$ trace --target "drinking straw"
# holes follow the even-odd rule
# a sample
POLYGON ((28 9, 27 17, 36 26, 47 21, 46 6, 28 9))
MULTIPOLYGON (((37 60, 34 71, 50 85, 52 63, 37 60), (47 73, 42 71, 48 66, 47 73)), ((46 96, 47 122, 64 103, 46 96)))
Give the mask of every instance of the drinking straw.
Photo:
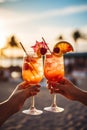
MULTIPOLYGON (((29 56, 22 43, 20 41, 20 44, 26 55, 29 56)), ((37 71, 31 62, 30 63, 31 65, 36 72, 37 74, 38 72, 37 71)))
POLYGON ((21 42, 20 43, 20 44, 22 48, 28 57, 28 54, 21 42))
POLYGON ((51 54, 52 52, 51 51, 44 38, 42 36, 42 39, 45 43, 47 47, 51 54))

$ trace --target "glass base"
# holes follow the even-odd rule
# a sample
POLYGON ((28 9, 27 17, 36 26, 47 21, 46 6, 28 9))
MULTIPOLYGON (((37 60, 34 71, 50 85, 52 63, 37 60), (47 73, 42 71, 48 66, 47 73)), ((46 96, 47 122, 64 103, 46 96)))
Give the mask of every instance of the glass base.
POLYGON ((22 112, 29 115, 39 115, 43 113, 43 111, 39 110, 38 110, 35 108, 31 108, 27 110, 23 110, 22 112))
POLYGON ((44 110, 57 113, 57 112, 61 112, 64 111, 64 108, 62 108, 57 106, 53 107, 51 106, 49 107, 45 107, 44 110))

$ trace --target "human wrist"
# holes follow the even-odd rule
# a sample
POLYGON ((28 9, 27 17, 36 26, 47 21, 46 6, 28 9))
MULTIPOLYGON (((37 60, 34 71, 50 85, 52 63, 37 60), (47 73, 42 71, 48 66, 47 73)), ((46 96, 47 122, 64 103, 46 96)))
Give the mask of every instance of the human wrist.
POLYGON ((11 107, 11 103, 10 105, 9 100, 7 100, 1 103, 0 104, 0 118, 1 116, 0 121, 0 127, 13 113, 11 107))
POLYGON ((87 91, 86 91, 79 89, 78 90, 76 93, 75 100, 80 102, 84 104, 85 105, 87 105, 87 91))
POLYGON ((14 113, 13 110, 12 104, 9 99, 7 99, 4 104, 6 108, 7 114, 7 116, 10 116, 14 113))
POLYGON ((14 98, 9 98, 7 102, 8 103, 8 107, 10 107, 10 114, 12 115, 18 112, 19 110, 18 104, 15 104, 16 100, 15 102, 14 98))

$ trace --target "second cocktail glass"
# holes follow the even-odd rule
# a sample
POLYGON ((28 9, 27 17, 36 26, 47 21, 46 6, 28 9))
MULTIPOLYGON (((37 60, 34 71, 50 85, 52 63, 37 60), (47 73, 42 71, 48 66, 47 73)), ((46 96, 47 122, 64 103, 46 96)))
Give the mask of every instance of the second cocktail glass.
MULTIPOLYGON (((29 56, 27 56, 25 55, 24 57, 22 71, 22 76, 24 81, 28 81, 30 85, 31 84, 33 86, 37 84, 42 80, 43 76, 43 69, 42 58, 41 58, 36 55, 34 54, 36 53, 31 54, 33 53, 29 53, 29 56)), ((38 115, 44 113, 40 110, 37 110, 35 107, 34 96, 32 96, 32 102, 31 106, 28 110, 24 110, 23 113, 33 115, 38 115)))
MULTIPOLYGON (((63 78, 64 74, 64 66, 63 55, 61 56, 62 55, 58 56, 57 56, 53 54, 47 54, 45 59, 44 70, 44 74, 47 80, 50 81, 57 82, 61 80, 63 78)), ((53 93, 53 101, 51 106, 49 107, 45 107, 44 110, 54 112, 62 112, 64 109, 60 107, 57 106, 56 101, 56 95, 57 94, 53 93)))

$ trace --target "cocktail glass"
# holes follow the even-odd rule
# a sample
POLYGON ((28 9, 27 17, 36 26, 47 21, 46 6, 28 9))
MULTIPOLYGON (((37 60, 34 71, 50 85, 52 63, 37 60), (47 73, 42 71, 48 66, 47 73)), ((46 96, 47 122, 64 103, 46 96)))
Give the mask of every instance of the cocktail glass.
MULTIPOLYGON (((44 74, 47 80, 49 81, 58 82, 63 78, 64 74, 64 65, 63 56, 62 55, 58 56, 57 56, 53 54, 47 54, 45 59, 44 68, 44 74)), ((45 107, 44 110, 54 112, 62 112, 64 109, 60 107, 57 106, 56 101, 56 95, 57 94, 53 93, 53 101, 51 106, 49 107, 45 107)))
MULTIPOLYGON (((37 84, 42 80, 43 76, 43 69, 42 58, 38 57, 34 54, 29 54, 29 56, 24 56, 23 60, 22 75, 24 81, 28 81, 30 85, 31 84, 33 86, 37 84)), ((38 115, 43 113, 43 111, 39 110, 38 111, 35 107, 35 103, 34 96, 32 96, 32 102, 31 107, 27 110, 23 110, 23 113, 33 115, 38 115)))

